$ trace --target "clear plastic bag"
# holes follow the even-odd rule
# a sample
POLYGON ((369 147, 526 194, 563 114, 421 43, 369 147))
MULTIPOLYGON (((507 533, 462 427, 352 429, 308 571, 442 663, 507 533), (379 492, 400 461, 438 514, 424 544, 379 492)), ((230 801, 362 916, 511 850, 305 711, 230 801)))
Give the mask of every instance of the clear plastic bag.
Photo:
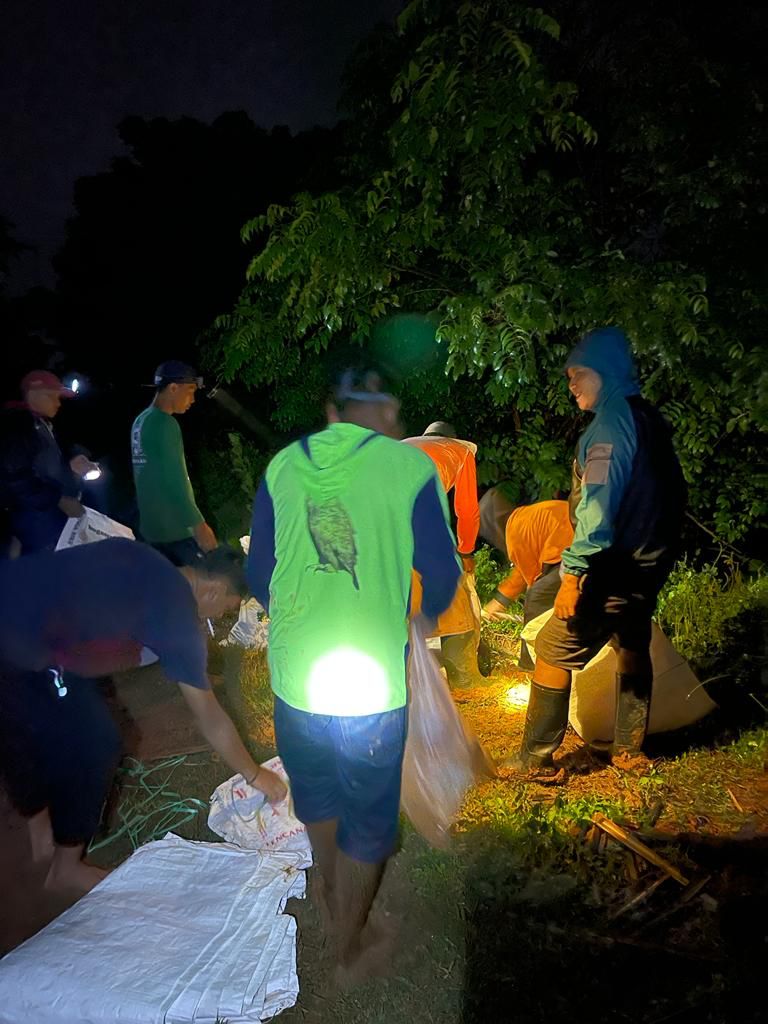
POLYGON ((467 791, 481 776, 495 776, 493 763, 460 715, 436 660, 427 647, 423 619, 419 616, 411 622, 408 679, 410 695, 408 735, 403 763, 401 808, 418 832, 433 846, 444 848, 448 845, 450 828, 460 809, 467 791))

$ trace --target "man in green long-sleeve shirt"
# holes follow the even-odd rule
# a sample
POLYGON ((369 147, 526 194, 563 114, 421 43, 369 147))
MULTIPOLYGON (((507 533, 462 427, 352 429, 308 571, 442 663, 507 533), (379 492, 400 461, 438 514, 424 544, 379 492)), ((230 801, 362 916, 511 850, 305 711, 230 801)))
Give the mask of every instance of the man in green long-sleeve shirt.
POLYGON ((218 540, 197 506, 187 470, 181 431, 175 417, 186 412, 194 402, 197 389, 202 383, 193 368, 179 361, 167 361, 157 368, 154 381, 156 392, 153 402, 134 422, 131 435, 133 471, 140 516, 139 528, 142 538, 179 566, 193 564, 203 552, 214 550, 218 540))

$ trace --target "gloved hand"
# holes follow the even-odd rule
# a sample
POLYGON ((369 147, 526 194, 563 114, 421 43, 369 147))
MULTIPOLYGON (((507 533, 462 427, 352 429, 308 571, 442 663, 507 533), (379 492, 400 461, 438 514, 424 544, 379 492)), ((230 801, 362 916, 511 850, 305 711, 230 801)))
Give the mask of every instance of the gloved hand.
POLYGON ((574 616, 579 598, 580 594, 580 577, 574 576, 566 573, 562 578, 561 585, 555 600, 554 609, 554 613, 557 618, 565 620, 569 619, 574 616))

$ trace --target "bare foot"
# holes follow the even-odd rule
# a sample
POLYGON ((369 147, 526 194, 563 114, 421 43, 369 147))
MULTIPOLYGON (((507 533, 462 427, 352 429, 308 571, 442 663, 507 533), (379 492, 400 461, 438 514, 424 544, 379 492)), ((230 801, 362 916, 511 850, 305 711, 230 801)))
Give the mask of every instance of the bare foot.
POLYGON ((27 820, 27 826, 33 862, 40 863, 51 859, 55 849, 50 819, 47 807, 27 820))
POLYGON ((355 949, 336 967, 335 980, 339 988, 346 989, 363 983, 373 977, 384 977, 389 973, 392 957, 400 927, 400 920, 392 914, 378 913, 373 921, 369 920, 355 949))
POLYGON ((80 860, 74 863, 68 861, 63 864, 54 856, 54 860, 49 871, 44 884, 46 890, 54 892, 76 892, 82 895, 90 891, 108 876, 109 871, 80 860))

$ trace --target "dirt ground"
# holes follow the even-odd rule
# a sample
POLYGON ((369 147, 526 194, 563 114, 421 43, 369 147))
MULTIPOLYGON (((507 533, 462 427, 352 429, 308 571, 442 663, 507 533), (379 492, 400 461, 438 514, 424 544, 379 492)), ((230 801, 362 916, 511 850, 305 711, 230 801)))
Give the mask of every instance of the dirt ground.
MULTIPOLYGON (((348 993, 333 991, 329 955, 314 902, 311 870, 308 899, 288 904, 299 923, 300 1002, 281 1019, 309 1024, 468 1024, 511 1021, 535 1024, 561 1019, 626 1024, 752 1021, 765 1020, 762 974, 768 942, 768 774, 768 733, 763 729, 725 734, 716 722, 659 743, 660 762, 647 777, 629 780, 605 764, 578 753, 583 744, 570 732, 562 752, 574 768, 565 787, 555 791, 499 779, 484 782, 468 795, 450 849, 435 852, 404 822, 401 849, 388 868, 381 893, 382 905, 401 922, 396 952, 384 976, 348 993), (702 889, 693 891, 668 878, 634 910, 625 907, 663 874, 616 843, 601 842, 589 825, 595 810, 625 824, 702 889)), ((2 950, 8 950, 64 909, 41 896, 41 870, 29 867, 24 826, 4 801, 0 803, 0 890, 2 950)), ((271 754, 270 699, 261 657, 219 652, 217 688, 249 735, 255 756, 271 754)), ((495 758, 514 751, 522 731, 525 708, 510 706, 507 693, 524 681, 501 662, 487 687, 455 695, 462 713, 495 758)), ((203 802, 229 772, 209 751, 198 751, 180 759, 169 772, 166 788, 203 802)), ((173 703, 155 689, 160 711, 150 698, 133 708, 138 718, 169 723, 173 703)), ((130 854, 131 844, 124 836, 100 850, 95 859, 112 866, 130 854)), ((156 728, 156 737, 173 740, 164 752, 184 744, 184 717, 176 708, 174 729, 156 728)), ((212 839, 201 812, 177 829, 187 838, 212 839)), ((127 790, 121 790, 109 813, 112 828, 127 790)))

